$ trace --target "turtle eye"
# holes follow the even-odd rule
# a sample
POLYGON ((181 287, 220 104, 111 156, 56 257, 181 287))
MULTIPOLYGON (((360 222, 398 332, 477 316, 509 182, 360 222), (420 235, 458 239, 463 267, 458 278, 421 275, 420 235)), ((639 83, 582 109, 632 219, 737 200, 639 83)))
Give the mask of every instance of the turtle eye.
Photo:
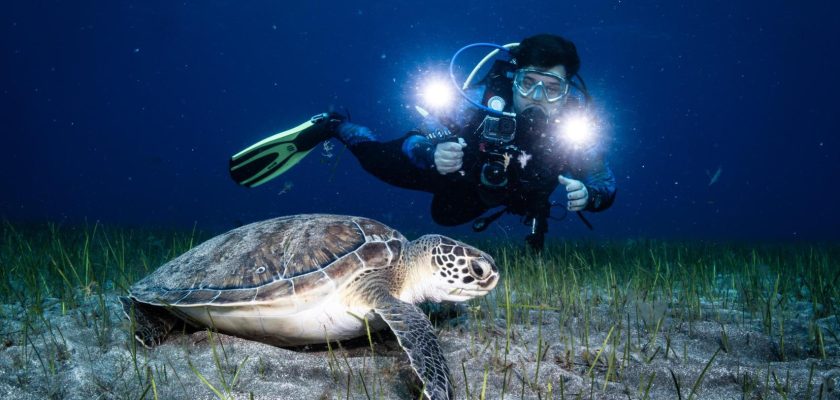
POLYGON ((485 279, 491 272, 492 268, 487 261, 482 258, 471 260, 470 264, 471 270, 471 275, 478 279, 485 279))
POLYGON ((474 273, 478 276, 482 276, 483 274, 483 269, 479 263, 477 262, 473 262, 472 265, 474 273))

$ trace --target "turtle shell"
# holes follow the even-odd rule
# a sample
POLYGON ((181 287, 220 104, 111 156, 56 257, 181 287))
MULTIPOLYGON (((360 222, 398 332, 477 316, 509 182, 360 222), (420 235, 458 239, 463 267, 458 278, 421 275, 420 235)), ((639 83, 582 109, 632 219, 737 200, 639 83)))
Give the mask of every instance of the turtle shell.
POLYGON ((367 218, 332 215, 315 214, 282 217, 249 224, 212 238, 163 265, 154 272, 131 287, 131 297, 141 302, 158 305, 186 306, 251 304, 266 303, 293 296, 328 292, 340 287, 366 267, 381 267, 393 264, 399 257, 406 239, 398 232, 381 223, 367 218))

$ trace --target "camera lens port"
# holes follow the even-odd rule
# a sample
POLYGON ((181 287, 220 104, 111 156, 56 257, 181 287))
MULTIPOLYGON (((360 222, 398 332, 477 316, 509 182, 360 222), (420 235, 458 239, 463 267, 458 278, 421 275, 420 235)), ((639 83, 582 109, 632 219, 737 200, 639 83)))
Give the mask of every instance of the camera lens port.
POLYGON ((481 177, 482 184, 493 187, 501 187, 506 185, 508 181, 505 166, 502 162, 496 161, 488 161, 482 166, 481 177))

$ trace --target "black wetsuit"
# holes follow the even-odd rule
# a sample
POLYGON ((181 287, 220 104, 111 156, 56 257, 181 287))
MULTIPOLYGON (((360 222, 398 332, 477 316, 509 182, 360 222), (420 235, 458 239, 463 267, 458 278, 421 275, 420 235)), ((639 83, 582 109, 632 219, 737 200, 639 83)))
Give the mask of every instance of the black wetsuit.
MULTIPOLYGON (((481 171, 488 158, 488 143, 481 138, 477 130, 484 117, 483 113, 471 112, 458 124, 448 124, 450 136, 439 140, 430 138, 428 126, 421 127, 396 140, 383 142, 375 140, 343 140, 354 154, 365 170, 385 182, 399 187, 433 193, 431 215, 436 223, 446 226, 454 226, 474 221, 492 208, 504 206, 507 212, 525 216, 527 221, 536 221, 533 232, 527 239, 529 244, 536 249, 542 248, 551 206, 549 197, 559 184, 558 175, 580 180, 586 187, 589 195, 586 211, 600 211, 609 207, 615 198, 615 179, 604 158, 599 146, 583 149, 565 149, 554 141, 548 140, 539 126, 532 126, 517 118, 519 123, 516 136, 512 144, 520 151, 509 152, 509 162, 505 170, 508 178, 506 185, 495 187, 482 183, 481 171), (442 141, 455 140, 457 136, 466 142, 462 171, 442 175, 432 166, 434 147, 442 141), (523 163, 520 159, 531 156, 523 163)), ((353 129, 342 129, 348 133, 353 129)))

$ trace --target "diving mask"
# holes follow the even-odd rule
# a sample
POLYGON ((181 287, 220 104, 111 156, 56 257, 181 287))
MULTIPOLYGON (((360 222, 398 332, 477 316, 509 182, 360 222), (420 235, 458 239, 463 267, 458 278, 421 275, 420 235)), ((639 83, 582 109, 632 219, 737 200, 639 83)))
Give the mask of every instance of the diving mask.
POLYGON ((540 70, 532 68, 522 68, 515 72, 513 80, 513 86, 520 95, 538 100, 542 97, 549 103, 553 103, 566 97, 570 89, 570 84, 565 78, 553 72, 540 70))

